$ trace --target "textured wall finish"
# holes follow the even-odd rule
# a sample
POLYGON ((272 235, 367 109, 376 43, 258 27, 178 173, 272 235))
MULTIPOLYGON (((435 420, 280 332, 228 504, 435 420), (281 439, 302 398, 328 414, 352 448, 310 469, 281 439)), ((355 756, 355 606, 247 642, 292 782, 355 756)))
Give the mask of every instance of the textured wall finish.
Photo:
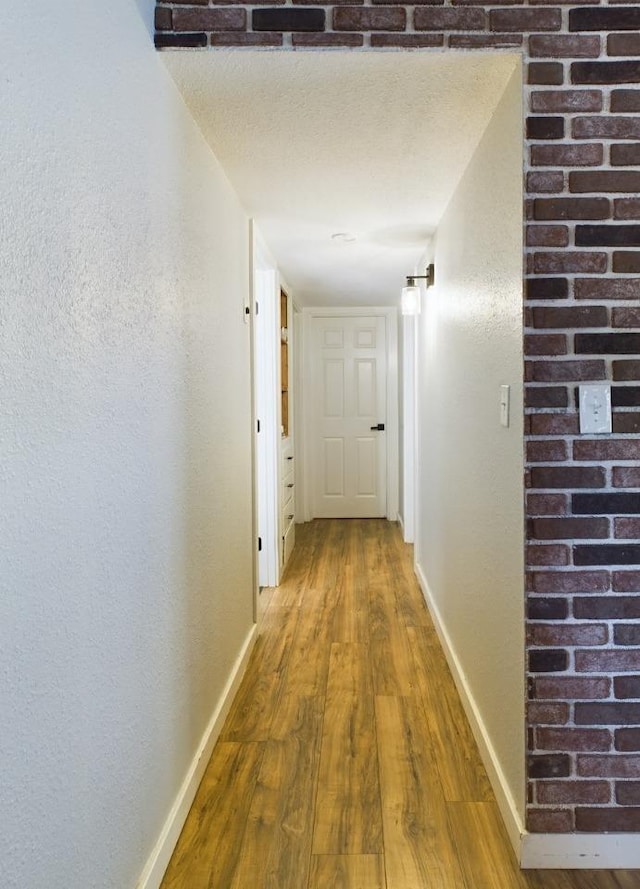
POLYGON ((638 5, 621 3, 492 3, 481 0, 433 0, 423 3, 263 3, 260 7, 204 1, 157 4, 157 46, 232 46, 473 49, 514 48, 524 54, 526 91, 526 207, 525 432, 527 436, 527 519, 529 695, 529 830, 538 832, 633 831, 640 830, 640 637, 640 555, 638 515, 640 492, 640 368, 636 341, 626 335, 640 330, 640 180, 640 46, 638 5), (596 438, 578 436, 576 388, 580 380, 613 382, 613 435, 596 438))
POLYGON ((100 3, 70 0, 58 7, 40 0, 3 9, 4 50, 0 62, 0 111, 2 119, 0 246, 2 265, 0 312, 0 755, 0 884, 7 889, 132 889, 165 820, 252 623, 250 400, 248 327, 242 321, 242 302, 248 286, 248 235, 245 214, 160 63, 133 0, 100 3))
POLYGON ((502 769, 521 823, 524 819, 524 658, 522 442, 522 218, 521 71, 519 65, 438 227, 435 245, 436 284, 424 297, 425 310, 418 320, 418 404, 419 442, 416 555, 418 569, 442 622, 502 769), (512 420, 508 430, 500 425, 498 408, 501 383, 512 385, 512 420))

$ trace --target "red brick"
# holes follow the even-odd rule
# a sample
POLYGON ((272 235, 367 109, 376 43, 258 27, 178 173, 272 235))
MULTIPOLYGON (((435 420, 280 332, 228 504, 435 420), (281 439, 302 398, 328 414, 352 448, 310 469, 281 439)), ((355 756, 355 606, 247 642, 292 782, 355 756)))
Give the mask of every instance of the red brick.
POLYGON ((570 251, 556 252, 538 252, 533 254, 533 269, 535 274, 559 274, 576 272, 595 273, 605 273, 607 269, 607 253, 591 251, 585 252, 574 252, 570 251))
POLYGON ((550 778, 565 777, 569 775, 571 770, 571 758, 566 753, 556 753, 554 754, 536 754, 528 756, 528 774, 530 778, 550 778))
POLYGON ((579 755, 577 765, 578 775, 586 777, 618 777, 622 778, 629 777, 634 778, 640 776, 640 756, 610 754, 612 755, 579 755))
POLYGON ((196 33, 185 32, 177 33, 155 32, 154 41, 155 48, 159 50, 166 49, 175 49, 198 48, 207 46, 207 34, 203 32, 194 32, 196 33))
POLYGON ((347 6, 333 8, 333 26, 335 30, 357 31, 364 30, 403 31, 406 26, 406 9, 398 7, 368 7, 347 6))
POLYGON ((612 268, 614 272, 627 273, 635 273, 640 272, 640 251, 614 251, 612 263, 612 268))
POLYGON ((364 45, 364 38, 362 34, 355 34, 345 33, 341 34, 333 33, 300 33, 292 33, 292 45, 303 47, 356 47, 364 45))
POLYGON ((187 9, 173 9, 173 30, 178 31, 226 31, 245 30, 247 21, 246 10, 231 7, 222 9, 187 9))
POLYGON ((612 165, 623 166, 636 166, 640 165, 640 143, 620 143, 610 145, 610 161, 612 165))
POLYGON ((211 33, 210 40, 212 46, 230 47, 234 46, 251 47, 281 46, 283 42, 283 37, 281 33, 277 32, 265 32, 255 33, 225 32, 211 33))
POLYGON ((619 219, 640 219, 640 199, 636 198, 625 198, 614 200, 614 218, 619 219))
POLYGON ((640 64, 637 60, 621 61, 578 62, 572 62, 570 66, 571 82, 575 84, 621 84, 636 83, 640 81, 640 64))
POLYGON ((539 677, 534 680, 534 698, 540 700, 601 700, 609 697, 611 686, 611 681, 608 677, 590 678, 557 676, 555 677, 539 677))
POLYGON ((567 513, 567 497, 563 494, 541 494, 529 493, 527 496, 527 513, 529 516, 542 515, 563 515, 567 513))
POLYGON ((573 414, 534 414, 529 417, 531 423, 530 430, 532 435, 577 435, 579 432, 579 420, 577 415, 573 414))
MULTIPOLYGON (((318 0, 318 2, 315 0, 292 0, 293 4, 297 6, 337 6, 344 5, 349 6, 360 5, 364 5, 364 0, 318 0)), ((231 0, 211 0, 212 3, 229 3, 231 0)), ((241 0, 252 5, 257 5, 255 0, 241 0)), ((387 0, 383 0, 385 5, 388 5, 395 0, 391 0, 387 4, 387 0)), ((284 3, 286 0, 277 0, 277 3, 284 3)))
POLYGON ((569 665, 569 652, 564 649, 558 649, 544 648, 542 649, 529 649, 528 654, 528 668, 530 673, 555 673, 568 671, 569 665))
MULTIPOLYGON (((603 99, 601 90, 563 90, 535 91, 530 94, 530 107, 533 112, 574 112, 601 111, 603 107, 603 99)), ((537 10, 531 10, 532 14, 537 15, 537 10)))
POLYGON ((573 455, 575 460, 607 461, 612 460, 640 460, 640 440, 622 439, 618 440, 602 439, 582 439, 574 442, 573 447, 573 455))
POLYGON ((491 31, 514 32, 525 32, 530 31, 539 32, 560 30, 562 22, 562 15, 560 9, 539 9, 514 8, 510 9, 493 9, 490 13, 490 27, 491 31))
POLYGON ((610 785, 607 781, 569 780, 562 781, 541 781, 536 784, 537 801, 542 804, 561 804, 582 803, 603 804, 611 802, 611 792, 610 785))
POLYGON ((531 145, 531 166, 595 166, 603 164, 604 152, 602 144, 596 143, 557 145, 531 145))
POLYGON ((619 539, 640 539, 640 518, 621 517, 614 519, 614 536, 619 539))
POLYGON ((606 368, 603 360, 594 359, 592 360, 578 360, 538 361, 527 362, 526 366, 531 372, 530 380, 538 382, 559 382, 597 380, 606 380, 606 368))
MULTIPOLYGON (((624 675, 614 677, 614 695, 616 699, 623 700, 635 699, 636 700, 640 698, 640 675, 624 675)), ((618 627, 615 628, 617 632, 618 627)))
POLYGON ((575 656, 575 663, 576 671, 581 672, 629 672, 640 670, 640 649, 636 650, 594 650, 576 651, 575 656))
POLYGON ((564 117, 559 115, 556 116, 546 115, 533 116, 531 115, 526 117, 526 138, 530 140, 552 140, 565 138, 565 126, 566 122, 564 117))
POLYGON ((170 8, 162 7, 156 7, 155 12, 155 28, 157 31, 168 30, 172 30, 172 11, 170 8))
POLYGON ((527 442, 526 451, 528 462, 549 462, 566 460, 568 456, 568 448, 567 443, 563 440, 547 440, 527 442))
POLYGON ((569 547, 562 545, 538 545, 528 545, 526 552, 526 563, 530 566, 564 566, 569 564, 569 547))
POLYGON ((617 361, 612 361, 613 377, 614 380, 640 380, 640 360, 634 358, 629 360, 617 361))
POLYGON ((562 466, 564 467, 532 467, 530 474, 530 488, 601 488, 605 486, 605 470, 600 467, 562 466))
POLYGON ((432 34, 395 34, 391 33, 387 34, 372 34, 370 38, 371 47, 395 47, 418 48, 439 47, 444 45, 444 36, 432 34))
POLYGON ((566 387, 557 386, 551 387, 537 387, 527 386, 525 389, 525 407, 530 408, 550 408, 567 407, 568 403, 568 393, 566 387))
POLYGON ((531 519, 529 523, 529 534, 534 539, 546 540, 597 539, 605 539, 609 537, 609 520, 605 518, 585 518, 567 517, 565 518, 539 518, 531 519))
POLYGON ((610 34, 607 39, 607 51, 609 56, 628 56, 633 57, 640 56, 640 35, 636 33, 625 34, 621 33, 610 34))
POLYGON ((590 623, 568 624, 529 623, 527 627, 527 640, 530 645, 588 645, 597 646, 606 644, 609 639, 609 630, 607 624, 590 623))
POLYGON ((614 487, 640 487, 640 467, 634 466, 615 466, 612 471, 612 479, 614 487))
POLYGON ((523 41, 523 36, 518 34, 452 34, 449 38, 449 45, 451 48, 472 49, 517 47, 522 45, 523 41))
POLYGON ((564 71, 561 63, 553 62, 530 62, 527 67, 527 82, 532 85, 562 85, 564 78, 564 71))
POLYGON ((636 112, 640 111, 640 90, 624 89, 614 89, 611 94, 611 100, 610 109, 612 113, 625 112, 636 112))
POLYGON ((576 824, 576 830, 592 833, 620 832, 624 833, 640 831, 640 808, 628 808, 618 809, 597 807, 593 808, 587 808, 577 807, 575 812, 576 824))
POLYGON ((610 578, 608 572, 602 571, 560 571, 558 572, 534 572, 532 579, 532 589, 538 593, 591 593, 606 592, 610 585, 610 578))
POLYGON ((484 30, 486 26, 486 14, 483 9, 467 8, 454 8, 450 7, 444 8, 416 7, 414 14, 414 26, 416 30, 448 31, 453 30, 484 30))
POLYGON ((640 592, 640 571, 628 570, 630 571, 614 571, 612 577, 612 589, 616 592, 628 593, 631 592, 640 592))
POLYGON ((533 210, 534 220, 601 220, 608 219, 611 214, 611 202, 605 198, 576 198, 557 197, 545 199, 539 198, 533 201, 533 210))
POLYGON ((537 749, 544 750, 567 752, 571 751, 592 752, 605 752, 610 750, 612 746, 611 732, 605 729, 564 728, 537 728, 536 733, 537 749))
POLYGON ((578 305, 566 307, 536 307, 532 309, 533 327, 540 329, 591 328, 607 327, 609 323, 608 309, 603 306, 578 305))
POLYGON ((527 830, 532 833, 571 833, 573 830, 573 817, 571 811, 564 809, 559 810, 549 809, 529 809, 527 812, 527 830))
POLYGON ((583 139, 603 138, 608 139, 640 139, 640 119, 629 117, 616 117, 608 115, 600 115, 602 116, 582 117, 574 118, 572 125, 572 133, 575 139, 583 139))
POLYGON ((621 434, 640 434, 640 413, 634 412, 624 412, 614 411, 612 418, 612 429, 614 433, 621 434))
POLYGON ((619 170, 613 171, 596 171, 590 170, 571 172, 569 176, 569 188, 572 193, 601 192, 607 193, 618 192, 637 192, 640 188, 640 172, 619 170))
POLYGON ((547 334, 543 335, 526 335, 524 340, 525 354, 529 356, 542 356, 563 355, 567 353, 567 337, 563 334, 547 334))
POLYGON ((632 752, 640 750, 640 728, 623 728, 615 730, 615 749, 622 752, 632 752))
POLYGON ((601 40, 598 36, 554 35, 532 35, 529 39, 529 47, 530 55, 534 58, 597 58, 600 53, 601 40))
POLYGON ((564 187, 564 173, 561 171, 535 171, 527 173, 526 182, 526 189, 529 194, 543 193, 547 194, 552 193, 561 193, 564 187))
POLYGON ((601 300, 605 299, 616 300, 624 299, 637 300, 640 292, 640 278, 634 279, 599 279, 585 278, 576 280, 574 286, 574 295, 576 299, 588 299, 601 300))
POLYGON ((613 377, 614 380, 640 380, 640 360, 633 358, 635 359, 620 361, 612 361, 613 377))
POLYGON ((615 790, 616 802, 620 805, 627 806, 640 805, 640 781, 617 781, 615 784, 615 790))
POLYGON ((565 724, 569 721, 570 711, 569 704, 562 702, 548 703, 532 702, 527 703, 527 715, 530 724, 537 725, 561 725, 565 724))
POLYGON ((608 595, 585 598, 575 597, 573 604, 575 618, 588 619, 620 619, 624 620, 640 618, 640 597, 632 596, 617 596, 608 595))

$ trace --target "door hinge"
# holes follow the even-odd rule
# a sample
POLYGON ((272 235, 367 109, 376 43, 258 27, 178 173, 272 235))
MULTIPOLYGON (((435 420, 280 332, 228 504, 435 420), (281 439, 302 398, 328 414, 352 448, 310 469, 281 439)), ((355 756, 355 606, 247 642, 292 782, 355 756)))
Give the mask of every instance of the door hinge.
POLYGON ((259 418, 256 422, 257 422, 257 433, 260 433, 261 429, 261 426, 259 418))
POLYGON ((258 315, 259 313, 259 304, 256 300, 255 307, 255 314, 258 315))
POLYGON ((262 539, 259 535, 258 540, 258 552, 261 552, 262 550, 262 539))

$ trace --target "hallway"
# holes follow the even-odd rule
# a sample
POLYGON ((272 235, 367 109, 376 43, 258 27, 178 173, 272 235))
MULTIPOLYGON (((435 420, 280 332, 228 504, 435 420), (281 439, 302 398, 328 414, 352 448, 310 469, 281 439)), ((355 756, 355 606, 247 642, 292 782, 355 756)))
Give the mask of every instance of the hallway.
POLYGON ((638 871, 518 871, 494 798, 411 566, 411 549, 402 542, 399 527, 384 520, 318 520, 298 528, 298 542, 283 583, 273 594, 247 673, 213 754, 162 885, 163 889, 437 889, 639 889, 638 871))

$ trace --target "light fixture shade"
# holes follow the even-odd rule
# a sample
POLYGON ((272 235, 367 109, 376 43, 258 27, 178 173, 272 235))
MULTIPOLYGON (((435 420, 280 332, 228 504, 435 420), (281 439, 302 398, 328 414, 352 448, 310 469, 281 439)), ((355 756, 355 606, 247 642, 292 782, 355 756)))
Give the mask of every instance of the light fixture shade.
POLYGON ((401 311, 402 315, 419 315, 421 307, 421 295, 419 286, 414 284, 403 287, 401 298, 401 311))

